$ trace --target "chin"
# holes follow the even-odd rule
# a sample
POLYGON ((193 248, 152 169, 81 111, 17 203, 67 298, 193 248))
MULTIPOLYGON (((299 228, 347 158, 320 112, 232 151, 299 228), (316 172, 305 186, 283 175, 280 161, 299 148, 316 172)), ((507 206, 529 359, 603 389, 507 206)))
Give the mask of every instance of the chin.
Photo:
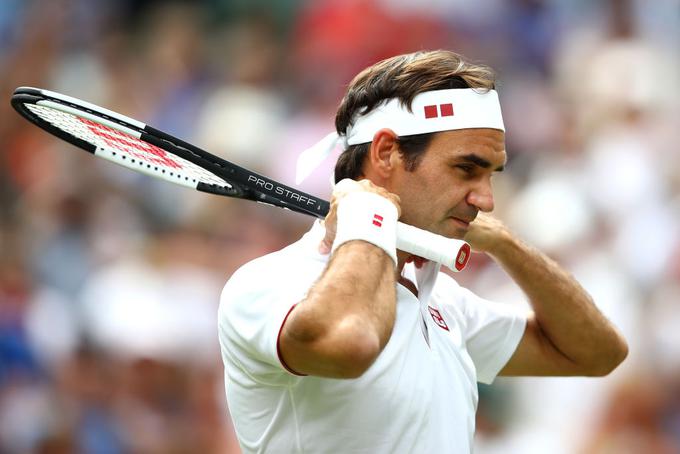
POLYGON ((448 228, 444 228, 434 232, 445 237, 455 239, 463 240, 466 234, 468 229, 457 227, 453 227, 453 228, 449 226, 448 228))
POLYGON ((434 232, 439 234, 448 238, 458 239, 462 240, 467 233, 470 227, 464 227, 460 225, 458 221, 452 220, 448 220, 450 221, 443 224, 439 230, 440 231, 434 232))
POLYGON ((448 237, 451 238, 463 240, 465 236, 467 233, 467 229, 457 229, 457 231, 453 234, 448 237))

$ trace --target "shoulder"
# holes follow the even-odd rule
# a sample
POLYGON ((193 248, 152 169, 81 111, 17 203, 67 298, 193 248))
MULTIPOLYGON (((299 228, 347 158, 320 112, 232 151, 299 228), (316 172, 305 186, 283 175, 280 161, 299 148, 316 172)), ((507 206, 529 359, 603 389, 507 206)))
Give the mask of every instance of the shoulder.
POLYGON ((225 286, 225 290, 238 288, 242 286, 249 286, 260 281, 268 282, 272 279, 280 275, 279 271, 286 270, 285 263, 291 261, 289 255, 284 252, 287 248, 254 259, 244 264, 237 269, 227 281, 225 286))
POLYGON ((526 309, 513 304, 488 300, 478 295, 469 289, 460 285, 450 276, 444 273, 440 273, 433 294, 441 310, 455 317, 467 326, 471 332, 487 327, 501 326, 507 323, 512 324, 526 319, 526 309))
POLYGON ((452 277, 444 272, 440 271, 438 274, 433 290, 433 295, 440 299, 449 302, 455 302, 465 298, 466 293, 470 291, 463 287, 452 277))
POLYGON ((246 263, 236 270, 226 283, 225 289, 229 289, 255 285, 259 287, 274 283, 287 282, 291 280, 303 279, 318 270, 323 270, 326 262, 316 254, 312 254, 298 242, 296 242, 280 250, 257 258, 246 263))
POLYGON ((460 285, 454 278, 447 274, 440 271, 437 276, 435 284, 432 291, 432 300, 437 309, 444 311, 455 318, 459 323, 464 324, 468 314, 467 307, 469 303, 469 296, 472 292, 460 285))
POLYGON ((241 266, 229 279, 223 288, 220 300, 221 309, 244 301, 248 304, 252 304, 256 301, 278 295, 297 295, 305 293, 317 279, 324 270, 327 261, 299 241, 278 251, 259 257, 241 266))
POLYGON ((277 334, 290 308, 303 299, 325 267, 325 263, 317 259, 306 249, 299 250, 294 244, 279 251, 260 257, 245 264, 236 271, 227 282, 221 293, 218 314, 218 326, 220 342, 224 352, 253 351, 270 362, 274 362, 276 356, 277 334))
POLYGON ((496 317, 507 317, 513 309, 510 305, 488 300, 478 295, 471 290, 461 285, 451 276, 440 271, 432 295, 434 300, 440 310, 454 317, 462 324, 469 327, 483 320, 490 321, 496 317))

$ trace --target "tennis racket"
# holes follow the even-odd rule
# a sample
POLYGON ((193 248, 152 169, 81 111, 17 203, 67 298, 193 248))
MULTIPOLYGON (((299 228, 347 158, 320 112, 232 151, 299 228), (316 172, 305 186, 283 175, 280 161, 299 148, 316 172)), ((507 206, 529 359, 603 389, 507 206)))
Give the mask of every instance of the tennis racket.
MULTIPOLYGON (((94 155, 136 171, 176 184, 208 193, 254 201, 267 204, 324 219, 329 210, 329 203, 315 196, 302 192, 215 156, 197 147, 136 120, 72 97, 42 89, 27 87, 18 87, 12 96, 11 104, 22 116, 46 131, 94 155)), ((444 237, 400 222, 397 228, 397 248, 444 265, 454 271, 463 270, 470 256, 470 246, 463 241, 444 237)))

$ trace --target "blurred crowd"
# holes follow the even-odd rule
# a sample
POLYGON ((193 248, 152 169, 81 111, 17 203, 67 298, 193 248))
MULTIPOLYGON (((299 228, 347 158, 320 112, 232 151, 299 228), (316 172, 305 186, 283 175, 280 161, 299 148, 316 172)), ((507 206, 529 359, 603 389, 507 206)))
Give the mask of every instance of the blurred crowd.
MULTIPOLYGON (((0 5, 0 453, 238 453, 227 410, 216 329, 216 312, 222 284, 242 263, 295 241, 310 225, 312 219, 264 206, 177 188, 98 160, 40 131, 13 112, 8 101, 15 86, 44 87, 93 102, 168 131, 221 156, 293 186, 296 156, 333 129, 334 113, 347 83, 358 70, 382 58, 422 49, 447 48, 496 68, 507 131, 508 166, 495 180, 497 214, 520 236, 562 262, 581 282, 629 340, 631 354, 624 364, 607 378, 505 378, 480 389, 476 453, 680 453, 680 159, 676 158, 680 139, 680 0, 416 0, 206 0, 202 1, 80 0, 1 0, 0 5)), ((485 298, 526 306, 523 295, 490 259, 475 255, 468 269, 454 277, 485 298)), ((332 156, 300 188, 328 198, 332 156)))

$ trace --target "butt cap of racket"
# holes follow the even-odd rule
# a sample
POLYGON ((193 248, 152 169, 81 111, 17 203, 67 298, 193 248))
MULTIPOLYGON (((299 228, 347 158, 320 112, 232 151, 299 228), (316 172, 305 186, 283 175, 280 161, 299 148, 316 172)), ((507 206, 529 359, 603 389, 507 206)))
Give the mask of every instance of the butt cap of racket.
POLYGON ((460 272, 465 268, 471 255, 471 248, 469 244, 462 240, 444 237, 400 222, 397 226, 397 248, 401 250, 441 264, 455 272, 460 272))

